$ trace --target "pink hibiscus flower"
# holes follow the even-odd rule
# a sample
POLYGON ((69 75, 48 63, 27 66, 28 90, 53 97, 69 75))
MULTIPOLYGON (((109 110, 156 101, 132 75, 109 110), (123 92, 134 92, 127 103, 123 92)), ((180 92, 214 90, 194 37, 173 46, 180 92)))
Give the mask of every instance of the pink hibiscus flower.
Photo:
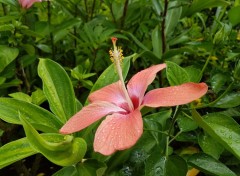
POLYGON ((143 106, 152 107, 166 107, 180 105, 189 103, 196 99, 197 99, 206 94, 208 88, 205 83, 187 83, 177 86, 162 88, 158 88, 145 93, 149 84, 151 84, 156 77, 156 73, 165 68, 167 64, 161 64, 150 67, 135 74, 129 81, 126 89, 122 76, 120 63, 123 57, 121 49, 116 47, 116 38, 112 38, 114 46, 114 50, 110 52, 111 58, 114 62, 119 75, 120 80, 119 81, 104 87, 90 94, 89 98, 90 104, 84 107, 76 114, 60 129, 60 133, 64 134, 68 134, 82 130, 103 117, 107 116, 101 123, 96 132, 94 142, 94 150, 104 155, 110 155, 119 150, 123 150, 131 147, 136 143, 143 133, 143 122, 140 110, 143 106))
POLYGON ((42 2, 42 0, 18 0, 20 5, 21 5, 22 8, 26 8, 27 9, 31 7, 35 2, 42 2))

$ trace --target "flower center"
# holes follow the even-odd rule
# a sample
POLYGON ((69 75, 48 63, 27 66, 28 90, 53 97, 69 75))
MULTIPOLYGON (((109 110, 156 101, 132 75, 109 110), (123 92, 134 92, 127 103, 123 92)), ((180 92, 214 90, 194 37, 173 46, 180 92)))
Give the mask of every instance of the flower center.
POLYGON ((118 74, 120 82, 121 82, 122 89, 126 100, 130 110, 134 110, 134 107, 132 102, 129 96, 127 89, 126 89, 122 73, 122 69, 121 67, 123 58, 124 58, 122 53, 122 49, 121 48, 116 46, 116 44, 117 38, 113 37, 111 38, 112 40, 113 46, 113 50, 111 50, 109 51, 111 58, 110 58, 111 60, 114 64, 118 74))

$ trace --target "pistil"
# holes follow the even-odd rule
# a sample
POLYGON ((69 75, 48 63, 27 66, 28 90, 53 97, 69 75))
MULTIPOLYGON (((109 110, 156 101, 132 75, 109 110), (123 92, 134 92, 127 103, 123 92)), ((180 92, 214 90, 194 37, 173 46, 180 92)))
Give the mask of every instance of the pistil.
POLYGON ((116 46, 116 44, 117 38, 113 37, 111 38, 112 40, 113 46, 113 50, 114 51, 110 50, 111 61, 115 64, 115 67, 117 71, 121 84, 124 95, 127 102, 130 110, 133 110, 134 108, 132 101, 129 96, 127 89, 126 89, 122 73, 122 68, 121 66, 123 58, 122 49, 116 46))

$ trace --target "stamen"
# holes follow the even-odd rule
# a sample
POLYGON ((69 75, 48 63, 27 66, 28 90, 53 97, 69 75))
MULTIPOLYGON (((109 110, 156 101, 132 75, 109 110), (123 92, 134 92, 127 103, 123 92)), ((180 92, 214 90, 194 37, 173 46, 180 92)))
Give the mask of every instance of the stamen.
POLYGON ((117 47, 116 44, 117 38, 113 37, 111 38, 112 40, 113 46, 113 50, 110 50, 109 52, 111 61, 115 64, 116 69, 120 80, 121 81, 122 89, 124 93, 126 99, 130 110, 133 110, 134 108, 133 104, 130 98, 126 88, 125 85, 122 74, 122 68, 121 68, 123 57, 124 59, 122 52, 123 52, 121 48, 122 47, 117 47))

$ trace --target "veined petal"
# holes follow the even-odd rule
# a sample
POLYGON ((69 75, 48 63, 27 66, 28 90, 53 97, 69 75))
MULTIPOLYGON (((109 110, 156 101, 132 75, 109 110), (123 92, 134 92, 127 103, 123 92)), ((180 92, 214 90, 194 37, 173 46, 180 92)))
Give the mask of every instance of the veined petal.
POLYGON ((64 126, 60 129, 60 133, 63 134, 68 134, 76 132, 81 130, 85 128, 103 117, 109 114, 115 113, 118 112, 125 113, 127 112, 123 109, 111 103, 107 102, 94 102, 96 103, 89 104, 89 105, 82 108, 82 110, 81 110, 68 120, 64 126))
POLYGON ((136 110, 127 115, 119 114, 113 114, 106 117, 106 118, 101 124, 98 128, 96 134, 95 133, 94 146, 94 150, 104 155, 110 155, 116 151, 119 150, 123 150, 132 147, 138 140, 141 136, 143 131, 143 123, 140 111, 137 108, 136 110))
POLYGON ((145 92, 147 89, 148 85, 152 83, 156 76, 157 75, 155 74, 166 67, 166 64, 157 64, 159 65, 155 65, 148 68, 139 72, 132 77, 128 83, 127 87, 129 95, 133 101, 135 107, 138 107, 141 103, 143 99, 145 92))
POLYGON ((201 97, 207 93, 208 87, 205 83, 184 83, 186 84, 181 84, 183 85, 169 87, 156 89, 149 91, 145 96, 142 105, 145 106, 154 107, 173 106, 185 104, 189 103, 201 97))
POLYGON ((124 108, 124 105, 127 105, 127 102, 124 95, 122 88, 121 82, 119 81, 114 83, 113 83, 98 90, 90 94, 89 99, 90 102, 103 101, 105 101, 110 102, 119 106, 120 107, 124 108))

